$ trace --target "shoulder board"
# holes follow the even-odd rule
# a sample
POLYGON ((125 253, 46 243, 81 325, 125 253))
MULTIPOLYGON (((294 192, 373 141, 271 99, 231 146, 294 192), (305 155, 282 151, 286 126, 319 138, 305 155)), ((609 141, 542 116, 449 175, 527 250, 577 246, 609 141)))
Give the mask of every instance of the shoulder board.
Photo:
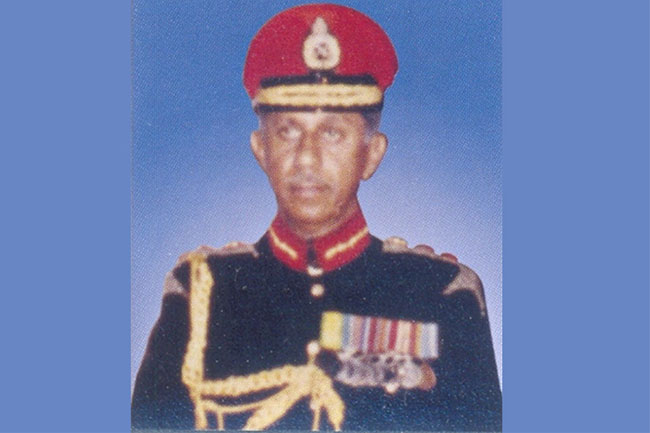
POLYGON ((200 246, 194 250, 183 254, 179 257, 173 269, 166 274, 163 290, 163 296, 171 293, 182 294, 186 295, 186 289, 176 276, 181 268, 187 266, 189 261, 194 257, 201 256, 205 258, 209 256, 217 256, 222 257, 234 255, 249 254, 257 258, 259 255, 254 245, 242 242, 235 241, 227 244, 222 247, 218 248, 205 245, 200 246))
POLYGON ((481 280, 473 270, 466 266, 454 260, 448 258, 449 256, 435 254, 434 249, 426 245, 419 245, 413 248, 409 248, 406 240, 398 237, 389 237, 383 242, 382 251, 389 253, 400 253, 415 254, 432 258, 438 260, 442 260, 454 263, 459 267, 459 271, 455 278, 443 291, 443 295, 451 295, 457 292, 465 290, 473 294, 477 301, 482 316, 486 316, 486 304, 481 280))

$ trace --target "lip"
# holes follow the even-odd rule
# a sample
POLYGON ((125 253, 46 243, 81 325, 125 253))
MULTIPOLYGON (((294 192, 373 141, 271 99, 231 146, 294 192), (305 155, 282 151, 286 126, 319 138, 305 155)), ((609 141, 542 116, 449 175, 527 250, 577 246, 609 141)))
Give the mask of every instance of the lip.
POLYGON ((296 196, 307 198, 315 197, 321 194, 326 188, 326 186, 321 184, 303 183, 305 184, 299 183, 301 184, 292 184, 290 187, 291 192, 296 196))

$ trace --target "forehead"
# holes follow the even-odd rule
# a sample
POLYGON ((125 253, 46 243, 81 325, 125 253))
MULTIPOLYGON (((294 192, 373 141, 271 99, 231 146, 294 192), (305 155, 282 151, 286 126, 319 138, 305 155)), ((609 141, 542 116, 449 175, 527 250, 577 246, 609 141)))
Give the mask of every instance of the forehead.
POLYGON ((365 122, 363 116, 357 112, 332 112, 318 110, 314 111, 298 111, 276 112, 260 114, 260 119, 263 125, 271 125, 283 123, 291 123, 300 125, 306 128, 313 128, 325 124, 338 124, 361 128, 365 127, 365 122))

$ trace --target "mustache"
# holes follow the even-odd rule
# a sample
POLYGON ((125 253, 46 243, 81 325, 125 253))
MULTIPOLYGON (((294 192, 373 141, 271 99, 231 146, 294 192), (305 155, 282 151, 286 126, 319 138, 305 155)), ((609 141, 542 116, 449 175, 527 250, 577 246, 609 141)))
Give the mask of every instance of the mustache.
POLYGON ((316 175, 309 173, 300 173, 289 177, 288 181, 290 185, 296 185, 306 185, 304 184, 313 185, 324 186, 326 183, 322 178, 316 175))

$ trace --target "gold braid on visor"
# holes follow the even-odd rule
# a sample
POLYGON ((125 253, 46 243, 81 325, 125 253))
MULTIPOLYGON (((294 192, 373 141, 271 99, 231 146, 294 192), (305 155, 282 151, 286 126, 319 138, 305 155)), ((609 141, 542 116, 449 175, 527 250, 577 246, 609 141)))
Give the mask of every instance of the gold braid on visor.
POLYGON ((254 108, 261 105, 276 106, 307 107, 338 107, 345 108, 374 106, 382 103, 383 93, 377 85, 357 84, 318 84, 301 84, 283 85, 265 88, 259 90, 253 102, 254 108))
POLYGON ((207 334, 210 298, 214 283, 205 255, 193 252, 188 258, 190 265, 190 335, 182 368, 182 379, 188 390, 194 406, 195 428, 202 430, 208 429, 208 414, 215 414, 217 421, 217 427, 221 430, 225 429, 224 415, 247 412, 252 412, 244 428, 246 430, 261 430, 267 428, 280 419, 299 401, 306 397, 310 399, 310 407, 313 413, 312 430, 319 430, 321 411, 325 410, 328 420, 335 430, 340 430, 344 417, 345 405, 335 390, 331 378, 315 364, 315 353, 309 353, 309 359, 306 365, 300 366, 289 365, 245 376, 232 376, 222 380, 212 380, 204 378, 204 355, 207 342, 207 334), (236 405, 217 404, 217 398, 239 397, 258 392, 274 389, 278 390, 268 397, 252 403, 236 405))

